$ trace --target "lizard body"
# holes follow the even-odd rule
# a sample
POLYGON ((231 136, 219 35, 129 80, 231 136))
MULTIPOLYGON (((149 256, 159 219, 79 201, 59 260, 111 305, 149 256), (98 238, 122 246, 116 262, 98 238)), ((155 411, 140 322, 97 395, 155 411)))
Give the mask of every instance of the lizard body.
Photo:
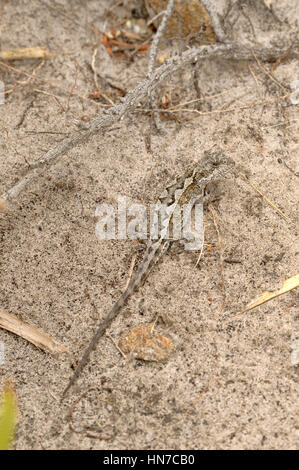
POLYGON ((216 151, 215 153, 209 153, 198 163, 191 169, 186 171, 183 175, 178 177, 167 186, 158 199, 158 204, 164 205, 167 209, 167 213, 161 224, 162 226, 157 240, 148 240, 146 249, 141 262, 136 272, 132 277, 127 287, 98 328, 83 355, 75 371, 63 393, 63 398, 80 374, 87 362, 92 351, 96 346, 100 338, 105 332, 107 328, 120 311, 132 293, 140 287, 148 275, 151 269, 157 262, 170 245, 170 241, 167 237, 173 214, 178 205, 186 202, 195 191, 202 197, 206 186, 210 183, 220 178, 229 176, 233 173, 234 165, 233 160, 216 151))

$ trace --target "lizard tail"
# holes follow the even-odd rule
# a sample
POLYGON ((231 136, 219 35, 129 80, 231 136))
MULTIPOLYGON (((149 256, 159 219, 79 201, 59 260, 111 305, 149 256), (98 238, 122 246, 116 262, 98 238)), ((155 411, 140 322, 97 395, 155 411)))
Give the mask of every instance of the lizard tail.
POLYGON ((115 304, 110 312, 101 324, 92 339, 88 347, 85 351, 83 356, 78 365, 66 388, 64 390, 62 395, 62 399, 64 398, 68 391, 75 382, 80 374, 82 370, 88 361, 90 355, 93 350, 96 346, 98 342, 100 337, 103 335, 110 324, 117 315, 125 303, 129 295, 129 291, 127 288, 119 299, 115 304))

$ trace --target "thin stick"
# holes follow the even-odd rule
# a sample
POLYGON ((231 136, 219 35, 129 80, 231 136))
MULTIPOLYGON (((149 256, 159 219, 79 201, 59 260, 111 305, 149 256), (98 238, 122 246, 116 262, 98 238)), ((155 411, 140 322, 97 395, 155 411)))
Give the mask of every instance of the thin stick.
POLYGON ((238 173, 240 177, 254 189, 267 203, 269 205, 285 220, 289 223, 293 225, 295 225, 295 223, 286 215, 272 202, 254 185, 251 182, 244 174, 240 173, 238 173))
POLYGON ((94 50, 92 57, 91 66, 91 68, 93 72, 94 83, 97 90, 99 90, 98 82, 97 77, 97 72, 95 68, 95 62, 98 49, 97 46, 94 50))
MULTIPOLYGON (((222 92, 214 94, 208 95, 204 95, 204 97, 200 98, 193 99, 188 101, 182 102, 167 109, 170 111, 175 110, 178 108, 191 104, 201 101, 204 101, 219 97, 224 95, 227 94, 232 91, 231 88, 227 89, 222 92)), ((250 87, 245 88, 242 86, 238 86, 240 87, 235 87, 234 90, 235 91, 240 88, 242 88, 248 91, 245 93, 249 93, 249 91, 254 88, 250 87)))
POLYGON ((4 60, 19 60, 39 58, 46 58, 54 56, 56 54, 47 52, 45 46, 41 46, 43 47, 21 48, 20 49, 2 50, 0 52, 0 58, 4 60))
POLYGON ((57 357, 59 354, 67 352, 67 349, 42 331, 29 324, 24 322, 20 320, 15 316, 4 311, 0 311, 0 327, 17 335, 20 336, 29 342, 33 344, 38 348, 44 350, 57 357))
MULTIPOLYGON (((268 104, 289 98, 291 91, 285 95, 261 101, 253 102, 247 105, 232 107, 233 108, 223 109, 223 108, 210 111, 202 112, 195 109, 191 109, 187 108, 183 109, 173 109, 175 108, 167 109, 163 109, 157 108, 160 112, 167 113, 173 113, 186 112, 195 113, 199 115, 221 114, 245 109, 250 109, 255 106, 268 104)), ((234 98, 234 100, 246 95, 247 93, 238 97, 234 98)), ((141 111, 149 111, 149 109, 144 109, 141 111)))
MULTIPOLYGON (((21 70, 11 66, 0 60, 0 67, 4 68, 4 69, 13 71, 19 75, 24 75, 32 79, 36 80, 49 86, 57 89, 64 94, 69 95, 69 91, 64 89, 58 85, 54 83, 54 84, 47 80, 35 75, 36 70, 37 70, 46 62, 43 61, 34 69, 32 74, 29 73, 23 70, 21 70)), ((83 96, 76 93, 72 93, 72 95, 77 97, 85 101, 87 101, 95 106, 100 107, 107 106, 107 105, 100 103, 95 102, 93 99, 87 98, 83 96)), ((11 89, 5 91, 5 95, 12 93, 17 87, 16 85, 11 89)), ((26 84, 31 80, 28 80, 24 82, 16 82, 22 85, 26 84)))
POLYGON ((169 0, 168 4, 161 22, 155 35, 149 52, 149 56, 148 69, 147 75, 148 79, 152 75, 154 68, 155 61, 156 59, 158 46, 164 30, 168 20, 170 17, 173 11, 175 3, 175 0, 169 0))
MULTIPOLYGON (((156 59, 158 46, 164 30, 166 26, 167 22, 171 15, 173 11, 175 3, 175 0, 169 0, 168 4, 161 22, 155 35, 149 52, 149 57, 147 77, 149 78, 152 76, 156 59)), ((156 129, 160 129, 161 125, 160 126, 160 121, 159 112, 155 111, 153 113, 153 118, 155 125, 156 129)), ((154 107, 154 103, 156 100, 156 94, 157 90, 155 89, 148 93, 152 109, 154 107)))
POLYGON ((137 256, 136 253, 132 258, 129 271, 128 278, 125 286, 125 290, 127 289, 131 279, 132 275, 136 260, 137 256))
POLYGON ((52 93, 47 92, 39 89, 34 89, 35 92, 43 94, 49 96, 53 97, 57 103, 61 108, 64 111, 62 112, 66 112, 66 110, 59 100, 57 96, 52 93))
MULTIPOLYGON (((113 106, 108 110, 99 116, 91 120, 87 129, 81 129, 71 134, 47 152, 35 163, 31 165, 31 169, 20 181, 1 196, 4 200, 17 198, 27 185, 32 184, 34 180, 40 176, 42 172, 43 166, 52 164, 57 158, 63 155, 72 148, 87 141, 92 136, 110 127, 130 112, 135 109, 142 99, 150 94, 159 84, 163 80, 188 64, 192 63, 197 60, 205 58, 220 57, 223 59, 244 60, 252 60, 252 53, 247 47, 233 42, 224 44, 205 45, 187 50, 180 57, 176 56, 170 59, 154 71, 151 77, 146 79, 140 83, 122 99, 120 103, 113 106)), ((274 47, 255 47, 255 54, 262 60, 268 60, 282 55, 287 47, 282 48, 274 47)), ((298 53, 293 50, 293 57, 297 57, 298 53)))
POLYGON ((195 267, 197 267, 199 263, 202 256, 203 251, 204 247, 205 231, 205 223, 204 221, 203 230, 202 245, 200 251, 197 261, 195 265, 195 267))
POLYGON ((112 336, 107 333, 106 332, 106 337, 108 337, 115 347, 119 352, 122 356, 122 357, 126 359, 126 355, 125 354, 117 344, 115 340, 112 337, 112 336))
POLYGON ((257 63, 262 71, 275 83, 283 90, 289 89, 287 87, 283 85, 275 78, 271 72, 267 71, 267 70, 264 66, 259 60, 256 56, 256 55, 253 49, 252 52, 254 56, 257 63))

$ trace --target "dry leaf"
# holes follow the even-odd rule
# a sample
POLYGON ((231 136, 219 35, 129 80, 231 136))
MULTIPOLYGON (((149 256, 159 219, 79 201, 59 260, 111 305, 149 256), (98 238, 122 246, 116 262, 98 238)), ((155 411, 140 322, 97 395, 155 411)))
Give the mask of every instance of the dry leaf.
POLYGON ((32 326, 20 320, 15 316, 2 311, 0 311, 0 327, 12 332, 19 336, 20 336, 33 344, 37 347, 46 351, 47 351, 55 356, 59 355, 61 353, 67 352, 66 348, 47 335, 43 332, 32 326))
POLYGON ((169 57, 167 53, 165 53, 160 55, 159 55, 157 59, 157 61, 161 66, 168 58, 169 57))
POLYGON ((289 291, 294 289, 299 286, 299 274, 296 275, 284 281, 283 284, 282 288, 274 292, 265 291, 257 300, 247 306, 242 312, 243 313, 252 309, 270 300, 288 292, 289 291))
MULTIPOLYGON (((215 36, 210 23, 210 17, 205 9, 198 0, 181 0, 180 2, 176 2, 174 13, 168 21, 166 29, 166 33, 170 38, 177 37, 181 32, 183 37, 193 34, 200 38, 204 42, 215 42, 215 36)), ((166 8, 168 0, 149 0, 146 3, 147 8, 150 15, 152 17, 166 8)), ((160 17, 154 21, 155 26, 157 27, 162 18, 160 17)))
POLYGON ((126 334, 122 336, 119 342, 119 347, 124 353, 133 355, 137 359, 141 359, 147 361, 163 361, 167 359, 169 355, 174 349, 174 345, 171 340, 161 335, 153 330, 153 325, 142 324, 132 329, 126 334))
POLYGON ((0 51, 0 58, 4 60, 16 60, 25 59, 42 58, 46 58, 54 56, 55 54, 47 52, 44 46, 42 47, 22 48, 18 49, 4 50, 0 51))

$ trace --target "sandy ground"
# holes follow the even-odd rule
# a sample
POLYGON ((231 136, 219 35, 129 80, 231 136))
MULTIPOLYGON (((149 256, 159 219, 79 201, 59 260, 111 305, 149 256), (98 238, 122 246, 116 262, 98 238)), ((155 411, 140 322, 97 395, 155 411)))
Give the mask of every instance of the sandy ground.
MULTIPOLYGON (((109 329, 110 337, 103 337, 78 381, 61 405, 60 396, 72 373, 72 363, 80 358, 101 318, 105 316, 124 288, 137 246, 133 240, 97 240, 95 209, 102 201, 116 206, 118 195, 126 195, 128 202, 152 203, 173 176, 214 146, 231 156, 251 174, 251 181, 293 221, 296 217, 296 158, 298 154, 298 107, 282 97, 289 92, 285 87, 298 78, 298 65, 295 60, 285 60, 269 75, 271 64, 239 63, 218 60, 205 62, 198 72, 198 81, 203 99, 199 115, 185 111, 172 120, 173 115, 162 115, 162 132, 150 131, 150 117, 143 112, 133 113, 104 135, 98 135, 64 155, 0 215, 0 247, 1 259, 0 308, 46 332, 70 351, 56 359, 15 335, 0 329, 0 339, 5 345, 5 361, 0 367, 1 386, 9 380, 14 380, 19 406, 19 423, 14 447, 20 449, 295 449, 298 441, 296 369, 290 362, 290 344, 299 336, 296 324, 296 292, 292 291, 246 314, 237 314, 263 291, 280 288, 284 280, 296 274, 295 230, 241 179, 227 180, 221 184, 221 195, 213 207, 221 237, 221 247, 210 212, 206 210, 205 244, 201 260, 196 268, 198 253, 170 251, 153 271, 140 291, 134 295, 109 329), (145 362, 122 356, 111 340, 118 342, 120 335, 138 324, 153 322, 158 314, 162 316, 155 329, 175 342, 175 350, 166 362, 145 362), (74 409, 71 428, 67 420, 68 408, 84 393, 74 409), (151 153, 145 144, 151 133, 151 153), (222 113, 216 111, 225 108, 234 110, 222 113)), ((95 89, 90 65, 98 37, 91 27, 106 31, 131 11, 133 2, 126 2, 107 15, 108 1, 12 1, 0 2, 0 49, 43 45, 56 54, 36 70, 37 81, 0 67, 0 77, 7 90, 14 88, 0 107, 0 194, 8 189, 26 173, 26 162, 37 159, 68 132, 77 129, 73 119, 92 118, 107 107, 108 101, 87 99, 95 89)), ((253 29, 259 42, 290 32, 298 23, 297 0, 273 0, 273 15, 257 2, 248 2, 242 15, 236 8, 230 18, 235 37, 252 39, 253 29)), ((99 39, 96 66, 100 73, 99 86, 115 102, 119 94, 106 80, 128 91, 146 76, 148 53, 136 54, 132 61, 109 54, 99 39)), ((160 97, 166 92, 181 102, 197 98, 190 71, 186 69, 171 82, 163 84, 160 97)), ((41 61, 28 60, 9 63, 17 69, 31 74, 41 61)), ((225 2, 217 2, 220 12, 225 2)))

